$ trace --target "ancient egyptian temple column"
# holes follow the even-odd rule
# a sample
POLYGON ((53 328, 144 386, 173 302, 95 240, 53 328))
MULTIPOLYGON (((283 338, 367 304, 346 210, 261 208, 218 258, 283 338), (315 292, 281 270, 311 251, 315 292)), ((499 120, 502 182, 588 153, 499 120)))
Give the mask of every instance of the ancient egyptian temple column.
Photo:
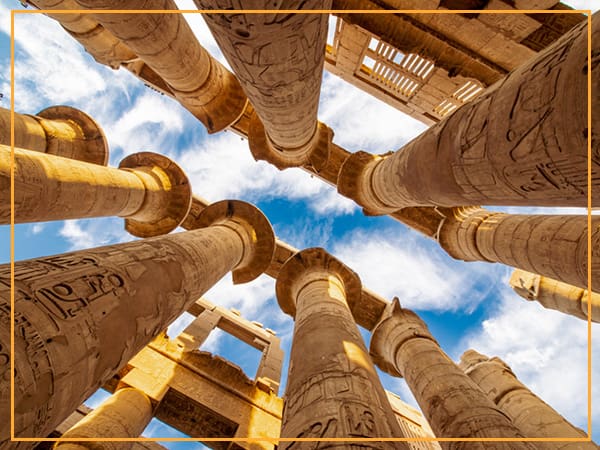
POLYGON ((558 281, 553 279, 529 272, 521 270, 515 270, 511 276, 509 283, 516 293, 527 300, 539 302, 544 308, 553 309, 579 318, 588 321, 588 305, 591 298, 591 322, 600 322, 600 294, 592 292, 590 296, 587 290, 558 281))
MULTIPOLYGON (((541 274, 578 287, 587 288, 588 246, 588 232, 587 217, 582 215, 526 215, 498 213, 475 207, 438 209, 441 218, 436 238, 444 250, 454 258, 467 261, 476 261, 499 262, 517 268, 541 274)), ((600 219, 596 215, 592 219, 592 288, 600 291, 600 253, 598 249, 600 242, 600 219)))
MULTIPOLYGON (((587 26, 584 22, 491 87, 483 94, 460 108, 446 119, 430 128, 398 151, 381 157, 362 152, 351 155, 342 168, 338 182, 339 192, 353 199, 372 214, 386 214, 407 206, 510 205, 587 206, 588 93, 587 26)), ((600 170, 598 158, 591 158, 592 172, 591 192, 600 191, 600 170)), ((596 15, 593 24, 593 52, 597 52, 600 45, 600 16, 596 15)), ((596 134, 600 126, 599 117, 593 117, 592 154, 598 152, 596 134)), ((600 90, 600 71, 592 71, 592 93, 600 90)), ((600 195, 593 195, 594 206, 600 206, 600 195)), ((598 104, 597 95, 593 95, 593 105, 598 104)))
MULTIPOLYGON (((125 229, 135 236, 148 237, 168 233, 177 227, 188 213, 191 201, 191 187, 185 173, 169 158, 155 153, 143 152, 130 155, 121 161, 119 169, 100 166, 70 159, 15 148, 14 157, 14 205, 15 223, 70 219, 105 216, 120 216, 125 218, 125 229)), ((10 147, 0 145, 0 191, 10 192, 10 147)), ((10 203, 4 202, 0 206, 0 224, 10 223, 10 203)))
MULTIPOLYGON (((242 115, 247 99, 236 78, 201 46, 182 14, 146 13, 133 13, 91 14, 97 21, 130 48, 167 83, 172 92, 182 105, 204 124, 210 133, 220 131, 234 122, 242 115)), ((76 0, 84 8, 98 10, 115 10, 124 9, 139 10, 148 9, 148 0, 130 0, 124 4, 122 0, 76 0)), ((150 6, 155 10, 178 10, 173 0, 154 0, 150 6)))
MULTIPOLYGON (((520 382, 506 363, 497 357, 489 358, 473 350, 469 350, 462 354, 460 366, 465 372, 502 411, 510 417, 513 422, 527 437, 564 438, 586 438, 586 434, 574 426, 520 382)), ((560 450, 599 449, 593 442, 544 442, 544 448, 560 450)))
MULTIPOLYGON (((153 406, 149 397, 139 390, 131 388, 123 388, 118 390, 105 401, 63 434, 61 438, 121 438, 128 437, 132 438, 139 437, 152 418, 153 406)), ((92 448, 96 450, 128 450, 133 446, 133 442, 105 441, 97 441, 93 442, 61 442, 56 444, 54 448, 62 450, 88 450, 92 448)))
MULTIPOLYGON (((269 12, 262 14, 204 14, 204 18, 256 111, 257 116, 251 123, 248 137, 250 148, 255 158, 269 161, 279 168, 294 167, 310 164, 318 168, 327 162, 329 143, 333 134, 326 126, 317 122, 317 112, 326 46, 328 14, 294 14, 269 12)), ((242 7, 257 9, 306 10, 331 9, 331 0, 287 0, 279 3, 263 0, 242 7)), ((237 9, 240 3, 235 1, 205 0, 194 0, 200 9, 237 9)))
MULTIPOLYGON (((277 278, 276 289, 279 304, 283 311, 295 318, 295 322, 286 392, 281 437, 288 438, 351 438, 403 437, 349 308, 349 303, 356 302, 361 294, 361 284, 357 275, 322 249, 314 248, 301 251, 288 259, 277 278)), ((389 443, 336 443, 335 448, 380 448, 408 449, 406 443, 399 442, 389 443)), ((291 443, 282 443, 281 448, 288 448, 291 443)), ((296 444, 293 448, 308 448, 296 444)))
MULTIPOLYGON (((129 361, 135 354, 228 272, 233 269, 233 282, 245 282, 255 278, 269 266, 274 250, 274 235, 269 223, 259 210, 245 202, 223 201, 209 206, 195 219, 195 230, 128 243, 107 246, 15 263, 14 285, 15 293, 14 309, 15 319, 15 436, 46 436, 79 405, 129 361)), ((4 355, 9 347, 10 265, 0 266, 0 400, 1 417, 9 417, 9 364, 4 355)), ((0 426, 0 443, 8 438, 9 422, 1 421, 0 426)))
MULTIPOLYGON (((406 381, 436 437, 466 438, 521 438, 525 436, 495 404, 485 396, 478 386, 457 367, 442 350, 430 333, 425 324, 414 312, 401 308, 398 300, 394 299, 393 303, 388 306, 380 322, 373 330, 370 350, 374 361, 379 368, 395 376, 402 376, 406 381)), ((439 442, 444 449, 532 449, 538 447, 524 442, 439 442)))
MULTIPOLYGON (((68 106, 54 106, 41 110, 36 116, 14 113, 14 146, 24 149, 46 153, 91 163, 106 165, 108 161, 108 145, 102 129, 91 117, 79 110, 68 106)), ((0 144, 11 146, 10 109, 0 108, 0 144)))

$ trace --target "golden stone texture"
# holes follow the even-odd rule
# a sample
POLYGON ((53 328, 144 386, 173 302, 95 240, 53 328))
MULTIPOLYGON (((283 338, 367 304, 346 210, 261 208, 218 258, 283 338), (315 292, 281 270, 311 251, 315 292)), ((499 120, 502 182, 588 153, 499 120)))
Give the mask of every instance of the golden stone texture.
MULTIPOLYGON (((281 269, 276 284, 277 299, 283 311, 292 316, 295 321, 289 368, 281 433, 281 437, 316 438, 352 438, 403 437, 388 400, 348 306, 360 297, 361 284, 357 275, 322 249, 314 248, 301 251, 290 258, 281 269)), ((409 449, 406 443, 355 443, 349 442, 336 444, 336 448, 350 449, 355 447, 379 449, 384 448, 409 449)), ((284 449, 311 448, 312 444, 299 442, 281 445, 284 449)))

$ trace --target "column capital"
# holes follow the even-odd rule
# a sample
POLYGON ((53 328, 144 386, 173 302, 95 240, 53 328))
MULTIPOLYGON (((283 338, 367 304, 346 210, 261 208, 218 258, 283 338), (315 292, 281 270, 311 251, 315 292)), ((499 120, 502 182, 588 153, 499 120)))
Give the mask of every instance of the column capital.
MULTIPOLYGON (((187 215, 191 206, 192 192, 189 180, 183 170, 172 160, 162 155, 149 152, 140 152, 128 156, 119 163, 119 169, 128 169, 134 173, 143 172, 155 179, 164 189, 164 198, 159 198, 147 195, 140 209, 144 214, 134 214, 125 218, 125 229, 134 236, 141 237, 152 237, 168 233, 181 224, 187 215)), ((140 177, 145 184, 144 178, 140 177)))
POLYGON ((282 267, 277 278, 276 287, 276 293, 279 305, 286 314, 295 317, 296 311, 296 298, 299 291, 310 281, 304 276, 313 271, 315 275, 315 280, 327 275, 336 277, 342 282, 346 296, 346 300, 351 311, 354 305, 361 297, 362 285, 359 276, 347 266, 335 258, 322 248, 310 248, 298 252, 288 259, 282 267))
POLYGON ((266 271, 270 265, 275 251, 275 236, 272 228, 268 220, 258 208, 246 202, 234 200, 224 200, 208 205, 189 225, 189 229, 203 228, 211 225, 224 224, 228 221, 232 221, 242 226, 250 237, 252 248, 245 252, 241 261, 232 271, 233 282, 236 284, 251 281, 266 271))
POLYGON ((460 363, 458 365, 467 375, 471 372, 477 368, 477 366, 483 363, 490 364, 494 364, 501 368, 502 370, 510 372, 514 376, 512 370, 508 364, 501 359, 497 357, 491 357, 491 358, 472 349, 469 349, 461 355, 460 363))
POLYGON ((465 207, 443 208, 438 208, 438 210, 446 215, 439 228, 437 239, 441 247, 453 258, 468 261, 489 261, 479 250, 477 240, 477 233, 480 225, 492 216, 501 214, 486 210, 478 206, 463 206, 465 207))
POLYGON ((365 215, 376 215, 389 214, 398 210, 398 207, 391 207, 380 200, 375 193, 370 184, 371 174, 377 165, 385 160, 385 156, 376 155, 363 151, 359 151, 352 154, 343 162, 338 175, 337 188, 340 194, 353 200, 362 207, 365 215))
MULTIPOLYGON (((58 156, 70 157, 82 161, 106 166, 108 162, 109 152, 108 142, 102 129, 93 118, 82 111, 72 107, 63 105, 58 105, 44 109, 36 114, 36 117, 49 120, 59 120, 72 122, 80 128, 82 133, 81 144, 77 146, 77 154, 72 155, 66 155, 58 154, 58 156)), ((47 124, 42 120, 40 124, 51 138, 53 129, 48 129, 47 124)))
POLYGON ((323 123, 319 122, 311 139, 302 146, 295 148, 285 148, 280 146, 273 142, 267 134, 263 123, 255 111, 251 118, 248 135, 249 147, 252 154, 255 160, 264 160, 274 165, 280 170, 292 167, 299 167, 307 165, 311 166, 318 172, 326 165, 329 159, 330 147, 333 137, 333 130, 323 123))
POLYGON ((396 361, 396 354, 399 348, 407 341, 414 338, 422 338, 430 340, 437 343, 429 331, 426 325, 413 311, 402 308, 397 297, 395 297, 392 302, 387 306, 382 315, 380 320, 373 330, 370 345, 370 354, 375 364, 383 371, 393 376, 401 377, 404 375, 398 371, 396 361))

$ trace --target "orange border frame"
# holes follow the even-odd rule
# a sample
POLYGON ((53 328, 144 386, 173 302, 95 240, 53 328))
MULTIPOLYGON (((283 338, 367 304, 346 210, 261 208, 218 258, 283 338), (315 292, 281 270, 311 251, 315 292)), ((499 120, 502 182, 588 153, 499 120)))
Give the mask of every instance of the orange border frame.
POLYGON ((588 265, 587 269, 588 279, 588 368, 587 386, 588 390, 588 429, 586 438, 426 438, 354 438, 350 439, 340 438, 241 438, 149 438, 145 437, 129 438, 106 438, 102 439, 90 438, 16 438, 14 434, 14 376, 11 377, 10 390, 11 413, 10 418, 10 442, 138 442, 150 441, 157 442, 270 442, 276 444, 283 442, 464 442, 592 442, 592 403, 591 398, 592 378, 591 283, 591 210, 592 206, 591 181, 592 101, 591 95, 592 85, 591 73, 592 23, 592 10, 379 10, 375 11, 367 10, 192 10, 17 10, 11 10, 10 63, 10 132, 11 166, 10 201, 11 210, 10 219, 10 270, 11 288, 10 301, 11 305, 10 324, 11 342, 10 357, 10 371, 14 375, 14 217, 14 79, 15 39, 14 21, 16 14, 42 14, 46 13, 59 14, 116 14, 140 13, 161 14, 187 14, 208 13, 213 14, 250 13, 324 14, 349 13, 391 14, 389 13, 450 14, 474 13, 481 14, 525 14, 530 13, 575 14, 587 14, 588 48, 587 55, 588 121, 587 170, 588 192, 587 215, 588 234, 587 238, 588 250, 588 265))

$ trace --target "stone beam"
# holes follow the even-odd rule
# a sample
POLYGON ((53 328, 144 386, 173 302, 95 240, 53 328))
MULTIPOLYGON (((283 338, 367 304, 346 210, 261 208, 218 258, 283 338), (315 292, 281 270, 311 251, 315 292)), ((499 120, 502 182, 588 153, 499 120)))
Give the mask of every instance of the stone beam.
POLYGON ((366 13, 350 14, 339 12, 335 14, 350 24, 357 25, 380 38, 406 54, 414 53, 434 61, 437 66, 442 68, 453 74, 476 79, 488 86, 499 80, 508 73, 507 69, 424 24, 409 15, 391 12, 387 14, 370 14, 365 11, 383 11, 391 6, 381 6, 378 1, 362 0, 333 0, 333 8, 337 10, 364 10, 366 13))
MULTIPOLYGON (((45 437, 80 404, 119 370, 143 347, 228 272, 232 269, 234 283, 249 281, 265 271, 273 257, 274 237, 269 223, 259 210, 245 202, 224 201, 208 206, 196 221, 196 229, 192 231, 14 263, 15 365, 15 435, 19 437, 45 437)), ((5 264, 0 267, 0 345, 2 349, 10 349, 11 264, 5 264)), ((0 361, 0 412, 4 418, 10 415, 10 380, 9 359, 2 357, 0 361)), ((0 427, 0 444, 9 439, 9 422, 1 422, 0 427)))
MULTIPOLYGON (((92 13, 92 17, 132 50, 165 81, 175 97, 199 120, 204 124, 210 133, 221 131, 236 121, 242 114, 247 102, 246 97, 236 78, 208 53, 199 43, 182 14, 141 13, 117 14, 96 14, 92 13)), ((147 0, 130 0, 125 4, 120 0, 76 0, 80 7, 92 10, 147 9, 148 5, 147 0)), ((154 10, 178 10, 173 0, 159 0, 151 3, 154 10)))
MULTIPOLYGON (((404 438, 351 313, 349 305, 359 300, 361 293, 361 284, 357 274, 321 249, 314 248, 301 251, 288 260, 280 271, 276 285, 277 300, 283 311, 293 317, 295 321, 286 391, 281 434, 283 438, 404 438)), ((405 442, 370 443, 361 441, 360 448, 380 448, 409 449, 405 442)), ((356 448, 356 443, 339 444, 339 448, 349 449, 356 448)))
POLYGON ((579 438, 584 439, 588 436, 580 429, 575 427, 551 407, 532 392, 522 383, 518 379, 507 364, 497 357, 490 358, 473 350, 468 350, 462 355, 460 366, 465 372, 482 390, 523 432, 528 437, 556 438, 558 440, 544 442, 544 448, 559 450, 587 450, 598 449, 597 445, 592 442, 559 442, 559 438, 579 438))
MULTIPOLYGON (((131 49, 107 30, 94 19, 91 14, 71 13, 54 13, 50 12, 45 14, 58 21, 65 30, 75 39, 81 43, 88 53, 90 53, 95 60, 100 63, 116 69, 124 62, 135 60, 137 56, 131 49)), ((28 3, 42 10, 78 10, 82 9, 76 0, 27 0, 28 3)))
MULTIPOLYGON (((600 322, 600 294, 594 292, 590 292, 583 288, 567 284, 548 277, 521 270, 515 270, 512 275, 509 282, 514 291, 525 299, 538 302, 545 308, 556 310, 579 318, 588 321, 588 304, 591 303, 591 322, 600 322)), ((592 271, 592 275, 597 271, 592 271)))
MULTIPOLYGON (((253 120, 249 134, 249 146, 255 158, 270 161, 279 168, 294 167, 309 163, 319 168, 327 161, 328 146, 332 136, 331 132, 326 126, 317 124, 317 112, 326 46, 328 14, 204 14, 204 18, 252 104, 260 120, 253 120)), ((292 0, 275 3, 265 0, 245 5, 254 9, 273 9, 292 10, 331 9, 331 1, 313 0, 306 1, 292 0)), ((195 0, 198 9, 235 9, 240 7, 237 1, 195 0)))
MULTIPOLYGON (((378 367, 391 375, 404 377, 436 437, 461 438, 521 438, 526 437, 494 403, 486 397, 479 387, 456 366, 442 350, 430 333, 425 324, 414 312, 401 308, 397 298, 391 303, 380 321, 372 333, 370 353, 378 367)), ((528 443, 516 442, 440 442, 443 449, 533 449, 537 447, 528 443)))
MULTIPOLYGON (((152 419, 153 406, 150 399, 141 391, 131 388, 124 388, 118 390, 110 397, 61 436, 66 439, 85 438, 138 438, 152 419)), ((60 450, 132 450, 134 442, 103 441, 59 442, 53 448, 60 450)))
MULTIPOLYGON (((107 140, 100 126, 89 116, 83 112, 74 108, 66 106, 55 106, 44 109, 33 116, 14 112, 14 146, 29 150, 41 152, 101 165, 107 165, 109 153, 107 140)), ((11 118, 9 109, 0 108, 0 145, 11 146, 11 118)))
MULTIPOLYGON (((410 206, 449 206, 490 204, 528 206, 587 206, 587 149, 588 145, 587 98, 587 28, 584 24, 576 27, 554 44, 489 88, 473 101, 464 105, 446 119, 430 128, 398 151, 384 156, 376 156, 363 152, 353 153, 343 165, 338 178, 338 192, 355 200, 371 214, 385 214, 410 206)), ((594 193, 600 186, 600 168, 597 158, 591 157, 591 189, 594 193)), ((594 118, 592 156, 597 153, 596 133, 600 126, 594 118)), ((600 89, 600 73, 592 72, 592 89, 600 89)), ((600 20, 593 20, 593 36, 600 36, 600 20)), ((594 195, 593 206, 600 206, 600 196, 594 195)))
MULTIPOLYGON (((106 167, 51 155, 19 149, 14 149, 14 213, 15 223, 111 216, 125 217, 125 229, 135 236, 148 237, 167 233, 175 229, 187 215, 191 199, 191 188, 186 175, 173 161, 162 155, 146 152, 132 154, 121 161, 119 169, 106 167)), ((2 192, 10 192, 11 174, 11 148, 0 144, 0 184, 2 192)), ((0 208, 0 224, 10 224, 11 210, 10 202, 3 202, 0 208)))

